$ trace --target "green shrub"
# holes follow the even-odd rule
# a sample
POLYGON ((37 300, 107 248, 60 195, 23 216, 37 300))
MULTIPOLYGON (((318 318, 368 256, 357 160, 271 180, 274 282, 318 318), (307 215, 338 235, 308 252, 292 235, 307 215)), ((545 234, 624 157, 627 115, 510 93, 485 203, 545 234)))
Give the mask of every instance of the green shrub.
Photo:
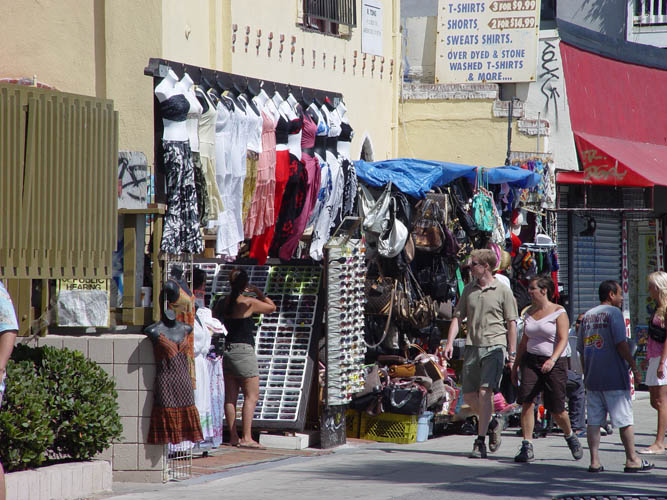
POLYGON ((80 352, 46 346, 34 348, 24 345, 17 345, 11 358, 18 360, 33 362, 40 383, 49 396, 43 410, 54 439, 48 449, 51 456, 68 457, 76 459, 88 459, 107 448, 113 440, 119 438, 122 431, 114 382, 97 364, 84 358, 80 352))
POLYGON ((46 452, 52 445, 54 441, 54 433, 50 426, 51 419, 56 417, 49 403, 49 395, 43 380, 38 375, 33 364, 27 361, 16 362, 10 359, 7 366, 7 385, 0 414, 0 462, 10 471, 36 467, 43 463, 46 458, 46 452))

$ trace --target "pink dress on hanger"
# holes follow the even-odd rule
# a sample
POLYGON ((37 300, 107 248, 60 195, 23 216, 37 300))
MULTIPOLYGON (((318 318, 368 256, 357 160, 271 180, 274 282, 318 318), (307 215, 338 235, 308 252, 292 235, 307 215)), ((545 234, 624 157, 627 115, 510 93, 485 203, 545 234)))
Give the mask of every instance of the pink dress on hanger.
POLYGON ((245 238, 248 239, 261 234, 274 224, 274 205, 276 174, 276 140, 275 133, 276 125, 271 116, 262 111, 263 122, 262 127, 261 142, 262 146, 258 161, 256 186, 245 226, 245 238))
POLYGON ((320 187, 320 176, 321 172, 319 161, 314 157, 313 148, 315 145, 315 139, 317 131, 317 126, 307 113, 304 113, 304 118, 301 141, 302 149, 302 155, 301 160, 304 165, 306 172, 307 180, 305 188, 305 200, 303 208, 301 212, 294 221, 294 232, 279 249, 279 257, 284 260, 290 260, 294 254, 316 202, 320 187))

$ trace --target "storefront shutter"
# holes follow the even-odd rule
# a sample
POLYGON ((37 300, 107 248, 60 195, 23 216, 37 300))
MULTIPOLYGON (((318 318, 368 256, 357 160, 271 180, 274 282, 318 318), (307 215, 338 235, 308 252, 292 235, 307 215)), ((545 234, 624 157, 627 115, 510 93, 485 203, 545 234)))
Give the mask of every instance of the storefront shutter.
POLYGON ((558 278, 559 286, 562 286, 562 293, 567 295, 568 285, 568 243, 569 239, 568 222, 568 216, 567 212, 561 212, 557 214, 557 234, 558 264, 559 262, 558 278))
MULTIPOLYGON (((595 231, 592 236, 580 234, 587 228, 586 222, 581 223, 582 217, 574 216, 581 221, 572 225, 573 253, 569 262, 573 269, 573 281, 569 289, 569 293, 574 316, 586 311, 599 304, 598 289, 602 281, 611 279, 621 281, 622 260, 621 235, 621 221, 619 216, 594 217, 595 225, 595 231)), ((559 250, 567 246, 566 241, 564 245, 559 245, 559 250)), ((559 226, 559 244, 561 236, 559 226)))

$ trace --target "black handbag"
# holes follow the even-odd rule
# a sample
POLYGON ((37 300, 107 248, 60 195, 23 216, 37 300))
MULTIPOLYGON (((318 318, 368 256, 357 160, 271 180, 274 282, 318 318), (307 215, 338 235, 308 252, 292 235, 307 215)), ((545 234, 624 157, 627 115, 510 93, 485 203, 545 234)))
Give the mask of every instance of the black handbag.
POLYGON ((650 338, 659 343, 664 343, 667 337, 667 333, 665 329, 658 327, 653 324, 653 315, 650 320, 648 326, 648 334, 650 338))
POLYGON ((432 279, 431 295, 436 301, 443 302, 456 298, 456 278, 452 276, 449 265, 441 258, 439 259, 434 259, 432 279))
POLYGON ((465 208, 466 202, 465 200, 468 199, 467 193, 461 185, 461 183, 454 182, 451 186, 450 194, 456 216, 463 229, 469 238, 473 239, 479 236, 480 231, 474 219, 465 208))
POLYGON ((389 385, 383 391, 382 401, 384 411, 391 413, 407 415, 418 415, 424 412, 426 408, 426 389, 416 383, 404 386, 389 385))

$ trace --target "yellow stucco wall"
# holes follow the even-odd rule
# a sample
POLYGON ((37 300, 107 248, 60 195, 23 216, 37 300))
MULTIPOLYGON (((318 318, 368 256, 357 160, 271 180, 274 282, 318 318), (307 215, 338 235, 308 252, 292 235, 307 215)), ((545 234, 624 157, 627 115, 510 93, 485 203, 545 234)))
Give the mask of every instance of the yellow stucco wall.
POLYGON ((161 51, 162 13, 159 0, 145 0, 141 2, 130 0, 114 0, 106 3, 106 87, 107 97, 114 100, 115 107, 119 112, 119 146, 121 150, 141 151, 145 153, 151 165, 153 161, 153 106, 152 79, 142 74, 150 57, 160 57, 161 51))
POLYGON ((326 89, 343 94, 355 132, 352 149, 353 157, 358 157, 364 136, 370 136, 376 160, 395 156, 397 148, 396 135, 392 136, 392 124, 397 122, 397 101, 400 40, 398 35, 400 0, 383 0, 383 38, 384 66, 378 56, 373 70, 372 56, 367 56, 364 71, 361 49, 361 0, 357 0, 358 24, 349 40, 306 31, 297 26, 300 0, 149 0, 138 2, 131 0, 25 0, 20 2, 0 1, 0 19, 8 20, 0 31, 0 78, 37 76, 38 80, 62 91, 112 99, 119 114, 119 149, 143 151, 153 163, 153 106, 152 79, 142 74, 150 57, 156 57, 294 85, 326 89), (244 51, 245 26, 250 26, 249 52, 244 51), (237 25, 235 52, 231 51, 232 25, 237 25), (269 32, 274 32, 273 50, 267 54, 269 32), (262 30, 260 52, 255 49, 258 29, 262 30), (282 58, 279 53, 281 33, 285 36, 282 58), (290 53, 292 36, 296 39, 293 61, 290 53), (313 69, 313 49, 316 54, 316 63, 313 69), (306 57, 301 65, 301 49, 306 57), (394 63, 393 75, 390 79, 392 59, 394 63))
POLYGON ((0 18, 2 22, 0 33, 0 78, 29 77, 36 75, 39 82, 54 86, 60 91, 90 95, 95 95, 96 64, 95 51, 95 12, 98 2, 83 2, 76 0, 52 0, 36 1, 0 1, 0 18))
MULTIPOLYGON (((493 100, 479 100, 451 101, 439 100, 407 101, 400 104, 399 156, 490 167, 504 165, 507 148, 507 118, 494 118, 493 113, 493 100)), ((536 148, 536 139, 518 133, 516 125, 517 121, 513 119, 512 144, 512 151, 530 151, 536 148)))
POLYGON ((355 131, 352 147, 353 159, 359 158, 363 137, 370 136, 376 160, 390 158, 395 155, 392 139, 393 101, 400 57, 396 57, 396 40, 392 36, 392 7, 400 7, 400 1, 383 0, 383 51, 385 59, 381 78, 381 62, 379 57, 375 57, 375 71, 371 72, 373 56, 366 56, 366 69, 362 71, 363 57, 361 50, 361 0, 357 0, 357 28, 353 29, 349 40, 306 31, 297 26, 299 15, 299 0, 254 0, 252 9, 248 8, 248 0, 232 0, 231 5, 232 24, 237 24, 235 51, 232 55, 230 71, 248 76, 342 93, 348 112, 350 122, 355 131), (273 50, 268 54, 268 35, 273 31, 273 50), (250 27, 248 51, 245 51, 245 28, 250 27), (261 30, 259 54, 256 48, 257 30, 261 30), (280 57, 280 35, 285 37, 283 52, 280 57), (292 37, 295 37, 294 58, 291 57, 292 37), (394 62, 393 78, 389 78, 392 58, 394 62), (358 56, 354 68, 355 50, 358 56), (315 63, 313 67, 313 51, 315 55, 315 63), (334 56, 337 60, 334 70, 334 56))

